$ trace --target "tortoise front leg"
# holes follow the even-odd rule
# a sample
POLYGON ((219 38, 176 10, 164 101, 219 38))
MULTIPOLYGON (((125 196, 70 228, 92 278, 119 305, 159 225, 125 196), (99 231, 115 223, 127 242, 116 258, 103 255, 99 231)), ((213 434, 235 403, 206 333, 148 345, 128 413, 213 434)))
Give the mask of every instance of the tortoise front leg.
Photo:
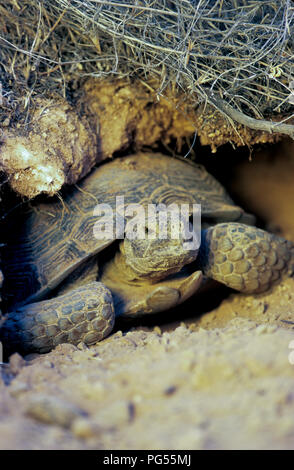
POLYGON ((180 304, 193 295, 199 288, 202 282, 203 275, 201 271, 189 272, 183 269, 178 273, 161 280, 151 281, 147 278, 139 279, 136 274, 126 263, 124 252, 120 252, 103 267, 100 279, 112 292, 116 316, 121 316, 134 317, 166 311, 180 304))
POLYGON ((0 329, 0 339, 3 343, 6 353, 17 351, 25 354, 33 351, 43 353, 48 352, 60 343, 67 343, 76 344, 83 342, 88 345, 96 343, 106 337, 113 328, 115 317, 112 296, 109 289, 99 282, 92 282, 52 299, 26 305, 8 314, 0 329))
POLYGON ((205 275, 218 281, 232 288, 245 293, 260 293, 267 290, 284 275, 293 273, 293 243, 282 238, 257 228, 238 223, 232 223, 219 224, 202 231, 201 247, 198 255, 197 262, 198 267, 203 271, 205 275))

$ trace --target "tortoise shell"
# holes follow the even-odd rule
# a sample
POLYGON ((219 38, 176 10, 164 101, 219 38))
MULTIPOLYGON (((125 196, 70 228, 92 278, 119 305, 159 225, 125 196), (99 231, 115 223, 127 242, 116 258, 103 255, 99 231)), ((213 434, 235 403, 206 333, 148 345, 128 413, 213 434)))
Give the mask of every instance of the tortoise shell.
POLYGON ((202 222, 206 220, 211 224, 218 222, 240 220, 244 211, 235 205, 222 186, 204 167, 186 160, 152 153, 139 153, 106 162, 94 170, 75 187, 70 188, 64 193, 62 201, 56 197, 43 202, 31 202, 21 214, 14 214, 3 259, 5 282, 3 290, 9 309, 19 305, 42 299, 49 295, 51 291, 80 266, 113 242, 113 239, 105 240, 97 240, 93 234, 94 225, 100 217, 94 215, 94 208, 101 203, 110 205, 115 213, 117 196, 124 196, 125 205, 132 203, 149 204, 193 203, 201 204, 202 222))

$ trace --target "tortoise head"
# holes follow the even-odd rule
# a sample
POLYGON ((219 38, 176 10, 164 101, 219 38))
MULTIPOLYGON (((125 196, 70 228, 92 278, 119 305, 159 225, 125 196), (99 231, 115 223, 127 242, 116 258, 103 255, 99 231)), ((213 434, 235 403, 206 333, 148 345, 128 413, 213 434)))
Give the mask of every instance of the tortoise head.
POLYGON ((128 230, 128 224, 125 238, 119 249, 124 256, 126 265, 133 271, 135 278, 142 280, 148 280, 152 282, 158 281, 172 274, 179 272, 185 265, 194 261, 197 257, 200 244, 200 230, 198 234, 194 229, 188 219, 185 223, 177 218, 177 214, 172 213, 167 218, 166 213, 159 216, 157 220, 147 224, 144 219, 142 222, 140 230, 135 232, 128 230))

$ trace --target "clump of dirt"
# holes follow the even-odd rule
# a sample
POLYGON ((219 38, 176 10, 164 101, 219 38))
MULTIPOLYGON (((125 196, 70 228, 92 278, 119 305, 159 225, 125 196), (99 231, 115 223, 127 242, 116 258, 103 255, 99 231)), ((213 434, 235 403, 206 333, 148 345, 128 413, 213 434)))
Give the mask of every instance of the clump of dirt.
POLYGON ((52 196, 58 192, 64 184, 73 184, 87 174, 96 163, 120 153, 162 147, 172 154, 180 153, 184 146, 191 148, 197 135, 201 144, 210 146, 213 153, 220 146, 228 142, 236 146, 251 145, 258 143, 273 143, 279 141, 282 135, 261 130, 255 130, 237 123, 232 125, 226 117, 209 105, 197 107, 186 99, 185 94, 170 90, 165 97, 157 95, 156 83, 139 80, 116 79, 110 80, 92 78, 87 81, 73 93, 72 104, 58 96, 52 95, 34 100, 35 109, 30 109, 29 122, 12 125, 9 119, 5 126, 0 124, 0 170, 5 174, 10 185, 21 196, 32 198, 42 193, 52 196))
POLYGON ((80 90, 81 96, 79 103, 87 112, 96 117, 98 124, 100 145, 103 158, 111 157, 114 153, 119 152, 131 147, 137 151, 147 148, 155 148, 160 144, 172 151, 169 145, 175 141, 174 153, 181 151, 183 146, 188 141, 192 142, 196 132, 202 145, 210 145, 212 152, 216 152, 218 147, 229 142, 237 146, 250 145, 258 143, 269 143, 277 142, 281 136, 243 126, 237 123, 233 126, 223 115, 208 105, 196 107, 187 99, 185 95, 171 90, 164 96, 157 95, 156 83, 121 79, 114 80, 88 79, 80 90))
MULTIPOLYGON (((124 332, 118 331, 105 340, 88 349, 84 346, 61 345, 49 354, 27 356, 24 361, 17 353, 11 356, 9 364, 2 368, 2 379, 0 383, 0 444, 3 449, 251 449, 293 449, 294 427, 294 374, 294 342, 294 278, 288 278, 265 294, 253 295, 232 294, 214 309, 200 317, 197 297, 182 307, 191 318, 181 323, 152 328, 138 326, 124 332)), ((254 154, 251 162, 238 165, 235 170, 234 190, 268 226, 279 228, 279 233, 294 240, 294 229, 289 221, 292 216, 292 183, 290 178, 293 143, 284 143, 262 155, 254 154), (278 208, 271 203, 276 196, 280 199, 278 208)))

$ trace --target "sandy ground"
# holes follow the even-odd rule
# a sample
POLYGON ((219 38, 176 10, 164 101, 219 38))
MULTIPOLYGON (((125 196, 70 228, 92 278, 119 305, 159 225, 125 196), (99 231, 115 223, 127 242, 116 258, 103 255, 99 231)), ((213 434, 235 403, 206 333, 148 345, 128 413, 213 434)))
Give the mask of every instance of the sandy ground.
MULTIPOLYGON (((216 308, 202 315, 197 296, 178 311, 189 319, 160 326, 138 326, 118 331, 102 342, 90 348, 61 345, 49 354, 29 356, 24 360, 17 354, 11 356, 9 365, 2 368, 0 383, 0 448, 5 449, 264 449, 294 449, 294 279, 288 279, 268 293, 257 296, 232 294, 216 308)), ((272 153, 264 151, 253 156, 253 161, 240 164, 235 168, 231 188, 246 202, 247 208, 256 213, 272 229, 294 240, 293 203, 294 144, 279 145, 272 153)))

